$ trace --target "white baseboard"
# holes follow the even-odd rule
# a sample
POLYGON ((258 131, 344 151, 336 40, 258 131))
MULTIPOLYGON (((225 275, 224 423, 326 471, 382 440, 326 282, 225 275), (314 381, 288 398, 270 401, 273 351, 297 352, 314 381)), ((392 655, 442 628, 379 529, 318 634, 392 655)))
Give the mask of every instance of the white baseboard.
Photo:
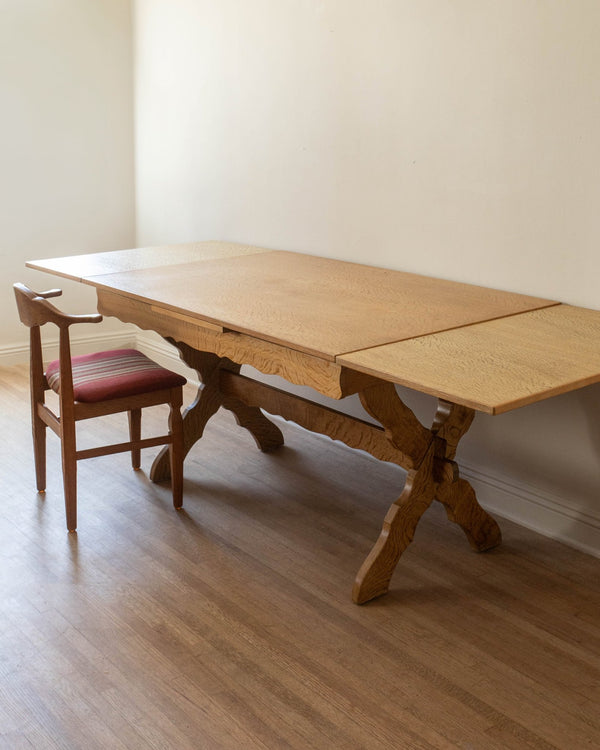
POLYGON ((475 467, 460 463, 461 475, 470 482, 476 492, 478 500, 483 507, 492 514, 506 519, 594 556, 600 558, 600 512, 578 509, 566 503, 564 499, 547 491, 508 477, 496 476, 482 472, 475 467))

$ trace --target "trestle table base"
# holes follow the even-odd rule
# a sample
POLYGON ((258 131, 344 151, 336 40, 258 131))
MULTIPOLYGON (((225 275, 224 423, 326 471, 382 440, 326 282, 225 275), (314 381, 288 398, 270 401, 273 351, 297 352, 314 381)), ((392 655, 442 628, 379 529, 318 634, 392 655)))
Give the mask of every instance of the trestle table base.
MULTIPOLYGON (((211 352, 198 351, 186 343, 170 341, 179 349, 182 360, 197 372, 201 382, 196 399, 183 415, 185 455, 201 436, 209 419, 222 407, 231 411, 240 425, 249 431, 261 451, 272 451, 283 444, 282 432, 263 413, 261 409, 297 423, 309 430, 323 434, 369 453, 379 459, 395 463, 407 471, 404 489, 387 513, 379 536, 357 574, 352 593, 353 602, 362 604, 386 593, 400 557, 412 540, 420 518, 435 498, 444 505, 449 519, 461 527, 473 549, 483 552, 501 543, 501 533, 496 521, 478 504, 473 487, 461 477, 454 459, 459 441, 468 430, 474 417, 473 409, 439 400, 432 428, 425 427, 402 401, 393 385, 385 381, 375 381, 359 393, 360 402, 377 424, 358 419, 239 374, 241 365, 211 352)), ((169 478, 169 465, 165 453, 161 452, 151 468, 151 480, 161 481, 169 478)))

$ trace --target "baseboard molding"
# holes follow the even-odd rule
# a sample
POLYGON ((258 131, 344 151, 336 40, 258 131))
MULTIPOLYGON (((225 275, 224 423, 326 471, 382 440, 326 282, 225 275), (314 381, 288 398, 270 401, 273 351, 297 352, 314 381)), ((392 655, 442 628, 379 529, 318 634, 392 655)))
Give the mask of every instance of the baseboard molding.
MULTIPOLYGON (((71 350, 74 355, 109 349, 135 347, 136 343, 136 334, 134 330, 124 332, 104 333, 91 336, 79 337, 71 335, 71 350)), ((29 343, 20 344, 0 347, 0 366, 6 366, 29 362, 29 343)), ((44 341, 44 355, 47 360, 58 358, 59 347, 58 338, 44 341)))
POLYGON ((600 513, 590 512, 589 508, 582 510, 568 505, 561 497, 509 477, 495 476, 471 466, 461 463, 461 475, 469 481, 475 490, 480 504, 493 515, 504 518, 594 556, 600 558, 600 513))

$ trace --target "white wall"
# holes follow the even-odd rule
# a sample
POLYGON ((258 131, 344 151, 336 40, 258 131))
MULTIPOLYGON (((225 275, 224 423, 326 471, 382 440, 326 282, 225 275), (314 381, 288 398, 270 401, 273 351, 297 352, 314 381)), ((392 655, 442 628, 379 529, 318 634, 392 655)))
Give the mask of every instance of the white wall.
MULTIPOLYGON (((600 144, 598 78, 600 67, 600 2, 594 0, 326 0, 135 0, 136 157, 138 245, 204 239, 227 239, 366 262, 600 307, 600 144)), ((600 553, 600 389, 594 387, 494 419, 479 414, 460 454, 483 502, 500 512, 600 553)), ((408 395, 420 415, 432 412, 432 400, 408 395)))
MULTIPOLYGON (((60 285, 65 293, 64 309, 89 313, 96 308, 95 294, 88 288, 23 268, 28 259, 134 246, 135 238, 133 143, 132 40, 131 3, 127 0, 0 0, 0 267, 2 271, 0 302, 0 354, 3 362, 23 358, 28 331, 18 322, 11 284, 22 280, 38 291, 60 285)), ((75 337, 96 334, 97 328, 81 326, 73 331, 75 337)), ((102 332, 124 330, 119 324, 107 320, 102 332)))
POLYGON ((136 0, 139 241, 216 236, 355 259, 599 306, 598 277, 600 118, 598 90, 600 5, 596 0, 419 0, 220 0, 219 4, 205 0, 136 0))

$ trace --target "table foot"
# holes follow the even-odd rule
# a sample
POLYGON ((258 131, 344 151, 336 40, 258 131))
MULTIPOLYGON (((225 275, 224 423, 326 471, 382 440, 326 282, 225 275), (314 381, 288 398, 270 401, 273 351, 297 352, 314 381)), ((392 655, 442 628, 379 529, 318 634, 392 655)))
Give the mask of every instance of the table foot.
POLYGON ((253 438, 258 448, 263 452, 270 452, 275 450, 284 444, 283 434, 279 428, 264 415, 260 408, 248 406, 234 398, 230 397, 223 397, 222 405, 226 409, 232 412, 238 425, 249 431, 253 438))
POLYGON ((433 478, 433 450, 430 449, 419 468, 408 472, 404 489, 401 495, 388 511, 379 538, 358 572, 352 592, 353 601, 358 604, 364 603, 387 592, 391 578, 400 557, 412 540, 419 520, 435 497, 435 484, 433 478))

